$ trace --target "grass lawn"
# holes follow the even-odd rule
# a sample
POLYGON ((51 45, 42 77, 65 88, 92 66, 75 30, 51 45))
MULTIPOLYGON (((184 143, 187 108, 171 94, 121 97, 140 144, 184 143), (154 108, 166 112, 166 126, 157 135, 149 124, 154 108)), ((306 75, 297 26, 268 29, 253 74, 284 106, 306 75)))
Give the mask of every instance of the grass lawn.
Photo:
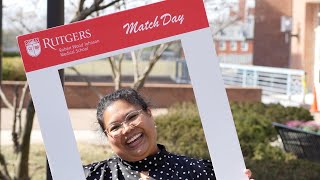
MULTIPOLYGON (((111 68, 109 62, 106 60, 96 60, 98 61, 94 61, 74 66, 79 71, 83 74, 90 75, 111 75, 111 68)), ((150 75, 153 76, 169 76, 173 77, 175 74, 176 62, 174 61, 165 61, 159 60, 154 66, 152 70, 150 75)), ((132 61, 128 60, 124 60, 122 63, 122 75, 133 75, 133 66, 132 61)), ((139 66, 138 64, 139 71, 141 74, 149 62, 147 61, 139 61, 139 66)), ((75 75, 75 72, 67 68, 66 67, 65 72, 67 74, 75 75)))
MULTIPOLYGON (((29 174, 31 178, 31 180, 42 180, 46 179, 46 158, 45 154, 44 145, 42 144, 32 144, 31 146, 31 150, 29 160, 29 174)), ((78 149, 80 153, 82 162, 83 164, 87 164, 101 160, 102 160, 106 159, 112 155, 109 147, 100 145, 87 144, 81 143, 83 144, 78 144, 78 149)), ((1 152, 5 155, 8 166, 9 172, 13 174, 14 170, 14 165, 16 158, 14 154, 12 152, 12 146, 7 145, 1 147, 1 152)))
MULTIPOLYGON (((87 63, 81 64, 75 66, 80 73, 84 75, 112 75, 111 67, 109 63, 105 58, 101 60, 92 61, 87 63)), ((10 79, 17 79, 17 77, 24 76, 24 70, 21 58, 19 57, 4 57, 4 74, 5 78, 10 79)), ((170 60, 162 60, 160 59, 154 66, 149 76, 156 76, 175 77, 176 69, 176 61, 170 60)), ((131 60, 123 60, 121 68, 122 68, 122 75, 127 76, 133 76, 133 65, 131 60)), ((149 62, 145 60, 143 61, 139 61, 138 66, 140 75, 145 69, 149 62)), ((75 75, 75 72, 69 68, 65 68, 65 75, 75 75)))

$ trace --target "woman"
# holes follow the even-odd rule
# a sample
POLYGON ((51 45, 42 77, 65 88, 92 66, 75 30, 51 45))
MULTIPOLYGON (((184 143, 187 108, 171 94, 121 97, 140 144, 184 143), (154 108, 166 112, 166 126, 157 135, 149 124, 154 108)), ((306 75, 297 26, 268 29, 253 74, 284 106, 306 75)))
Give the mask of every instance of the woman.
MULTIPOLYGON (((210 161, 202 160, 198 160, 191 158, 177 155, 167 152, 164 146, 156 143, 157 135, 155 124, 151 111, 148 105, 140 95, 134 89, 121 89, 108 95, 101 99, 97 108, 97 116, 98 122, 108 139, 110 145, 116 156, 101 162, 91 164, 84 167, 86 178, 94 180, 115 179, 201 179, 215 179, 213 168, 210 161)), ((250 171, 245 173, 250 175, 250 171)))

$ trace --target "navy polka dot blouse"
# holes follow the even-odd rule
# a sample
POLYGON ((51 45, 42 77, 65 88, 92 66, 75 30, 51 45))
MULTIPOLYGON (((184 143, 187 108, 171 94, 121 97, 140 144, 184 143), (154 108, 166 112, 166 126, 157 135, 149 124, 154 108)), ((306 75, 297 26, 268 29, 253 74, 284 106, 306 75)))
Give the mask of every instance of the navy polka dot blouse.
POLYGON ((158 145, 160 151, 155 155, 150 156, 140 161, 134 162, 128 162, 123 160, 118 157, 113 157, 107 160, 99 162, 84 166, 85 175, 88 180, 132 180, 146 179, 165 180, 177 180, 181 179, 186 180, 198 179, 209 180, 214 180, 216 179, 214 174, 213 167, 210 161, 206 160, 199 160, 183 156, 177 155, 167 152, 163 145, 158 145), (147 172, 149 178, 143 178, 140 172, 147 172))

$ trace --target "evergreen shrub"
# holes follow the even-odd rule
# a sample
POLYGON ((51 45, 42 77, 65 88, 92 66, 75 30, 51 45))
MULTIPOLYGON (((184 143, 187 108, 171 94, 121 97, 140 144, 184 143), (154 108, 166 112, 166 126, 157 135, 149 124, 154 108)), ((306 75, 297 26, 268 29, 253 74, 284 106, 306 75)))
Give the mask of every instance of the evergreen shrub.
POLYGON ((3 52, 3 57, 20 57, 21 56, 19 52, 3 52))
POLYGON ((191 103, 184 103, 178 104, 170 108, 168 114, 157 117, 156 120, 158 135, 158 141, 166 146, 169 151, 182 155, 190 156, 191 157, 209 159, 210 157, 205 139, 204 134, 197 109, 196 105, 191 103))
MULTIPOLYGON (((319 179, 320 175, 320 164, 304 160, 298 159, 292 154, 284 152, 281 148, 271 146, 270 143, 278 138, 275 130, 271 123, 276 122, 282 123, 294 119, 299 119, 305 121, 312 120, 313 118, 309 111, 300 107, 285 107, 278 104, 271 104, 267 105, 262 103, 231 103, 231 108, 237 131, 242 151, 248 168, 252 170, 255 178, 261 180, 277 179, 286 180, 319 179)), ((172 106, 169 110, 168 114, 156 117, 158 133, 158 138, 159 142, 165 145, 169 151, 188 156, 205 159, 210 158, 201 123, 196 105, 191 103, 183 103, 172 106)))
POLYGON ((2 78, 3 80, 20 81, 25 81, 26 79, 25 73, 23 65, 21 58, 3 58, 2 73, 2 78))

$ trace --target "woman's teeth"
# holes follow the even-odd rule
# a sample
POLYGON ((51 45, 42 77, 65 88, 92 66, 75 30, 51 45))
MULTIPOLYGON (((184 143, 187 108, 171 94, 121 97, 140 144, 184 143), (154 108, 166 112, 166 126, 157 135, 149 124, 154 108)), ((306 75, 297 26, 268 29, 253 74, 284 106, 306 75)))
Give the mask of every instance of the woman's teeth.
POLYGON ((129 144, 139 138, 142 134, 143 133, 140 133, 130 138, 127 142, 129 144))

